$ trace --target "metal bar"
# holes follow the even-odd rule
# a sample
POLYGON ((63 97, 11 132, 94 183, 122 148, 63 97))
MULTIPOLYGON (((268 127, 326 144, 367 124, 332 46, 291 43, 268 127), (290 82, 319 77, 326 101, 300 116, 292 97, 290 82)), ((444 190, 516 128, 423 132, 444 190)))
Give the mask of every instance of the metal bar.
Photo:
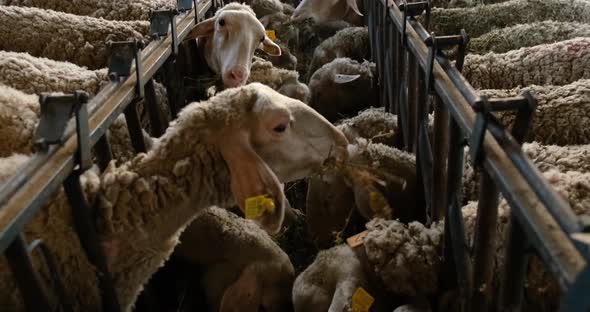
POLYGON ((400 117, 404 118, 404 138, 406 149, 407 151, 411 152, 416 150, 417 130, 418 122, 418 111, 420 111, 420 105, 426 103, 419 103, 419 94, 423 91, 420 87, 420 80, 419 73, 420 69, 415 58, 412 54, 408 52, 407 57, 408 62, 407 71, 408 90, 407 103, 405 108, 406 114, 400 117))
POLYGON ((436 95, 434 97, 434 126, 433 133, 434 137, 433 141, 433 164, 432 207, 431 217, 433 221, 441 221, 445 214, 445 206, 447 193, 446 188, 447 184, 447 161, 449 141, 449 131, 448 133, 449 116, 448 112, 436 95))
POLYGON ((112 278, 108 270, 106 258, 100 244, 94 221, 95 217, 93 216, 84 196, 80 181, 80 177, 81 171, 74 171, 64 182, 64 188, 72 213, 75 229, 78 235, 81 245, 85 252, 90 263, 96 267, 97 273, 98 285, 101 292, 102 306, 103 310, 116 312, 121 310, 112 278))
POLYGON ((392 106, 389 107, 389 112, 394 113, 398 111, 401 104, 400 99, 400 83, 402 72, 400 66, 401 53, 400 44, 400 36, 392 22, 389 27, 391 28, 391 45, 392 49, 391 54, 392 62, 391 66, 391 70, 393 70, 392 83, 391 83, 393 87, 392 92, 392 106))
MULTIPOLYGON (((65 143, 60 147, 50 147, 48 151, 34 154, 26 165, 27 171, 12 177, 4 184, 0 186, 0 194, 5 195, 0 200, 0 252, 4 250, 12 241, 24 225, 59 187, 73 169, 74 161, 74 155, 77 150, 74 121, 71 120, 65 132, 65 143)), ((90 144, 94 145, 126 106, 134 98, 136 78, 134 73, 122 82, 107 84, 88 104, 93 110, 90 114, 89 122, 90 136, 90 144)), ((160 41, 150 43, 142 52, 141 61, 143 66, 142 79, 149 79, 171 54, 172 39, 168 37, 160 41)), ((194 26, 194 19, 195 11, 193 10, 188 14, 180 16, 177 24, 179 42, 183 39, 194 26)), ((211 6, 211 0, 199 2, 198 13, 201 17, 211 6)))
MULTIPOLYGON (((542 186, 547 184, 540 172, 534 168, 530 161, 524 162, 522 168, 517 168, 513 162, 505 157, 506 153, 527 159, 520 150, 505 152, 488 130, 487 131, 482 145, 486 155, 484 165, 519 219, 524 222, 525 231, 530 234, 531 243, 536 247, 541 257, 548 265, 551 272, 558 277, 563 288, 572 283, 576 275, 586 264, 584 259, 566 234, 560 229, 553 216, 557 213, 571 213, 569 206, 555 191, 548 187, 544 189, 526 180, 522 172, 524 168, 530 170, 530 176, 542 186), (540 189, 546 192, 539 196, 540 189)), ((470 106, 478 97, 472 87, 453 65, 445 57, 437 56, 433 66, 434 86, 436 91, 452 116, 466 135, 470 137, 475 118, 475 114, 470 106)), ((429 36, 419 23, 413 22, 407 22, 412 26, 407 28, 408 48, 416 55, 421 67, 425 68, 427 64, 427 48, 423 41, 429 36)), ((402 14, 396 6, 392 6, 388 12, 399 30, 402 26, 402 14)))
POLYGON ((129 104, 127 106, 124 111, 125 116, 128 130, 130 137, 131 142, 134 149, 136 153, 143 153, 147 152, 147 146, 143 135, 143 131, 137 112, 137 104, 140 100, 138 97, 129 104))
POLYGON ((5 250, 5 254, 9 265, 22 296, 26 311, 52 311, 51 305, 43 287, 41 280, 37 273, 35 272, 22 234, 19 234, 5 250))
POLYGON ((112 150, 108 140, 108 131, 103 136, 99 138, 95 145, 95 149, 97 160, 98 165, 101 171, 105 170, 109 163, 113 158, 112 154, 112 150))
POLYGON ((506 248, 504 273, 502 279, 500 298, 500 307, 502 311, 521 311, 521 306, 528 264, 529 256, 526 252, 527 245, 527 238, 517 219, 512 216, 508 237, 508 243, 506 248))
POLYGON ((160 137, 165 131, 168 126, 168 121, 165 117, 158 103, 155 91, 153 79, 151 79, 146 82, 145 87, 145 106, 149 116, 150 121, 151 137, 160 137))
POLYGON ((168 100, 170 108, 171 114, 172 119, 175 119, 178 113, 185 105, 185 98, 184 81, 180 75, 180 71, 176 57, 170 57, 164 64, 162 68, 163 73, 166 78, 164 82, 167 92, 168 100))
POLYGON ((477 217, 475 229, 475 234, 473 240, 474 244, 473 285, 471 296, 471 307, 477 307, 478 311, 487 312, 491 302, 493 273, 495 265, 496 244, 497 230, 499 191, 492 179, 486 171, 482 171, 480 181, 478 207, 477 217))

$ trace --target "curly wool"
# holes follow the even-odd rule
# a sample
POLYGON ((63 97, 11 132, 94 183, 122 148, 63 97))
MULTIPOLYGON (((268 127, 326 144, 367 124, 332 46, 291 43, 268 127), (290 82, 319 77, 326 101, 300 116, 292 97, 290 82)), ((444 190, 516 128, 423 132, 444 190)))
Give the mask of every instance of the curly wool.
POLYGON ((333 122, 344 117, 350 117, 355 115, 362 110, 377 102, 377 92, 374 81, 376 68, 374 63, 367 61, 360 63, 349 58, 338 58, 324 65, 313 74, 309 83, 309 87, 311 94, 311 98, 310 105, 327 119, 333 122), (358 79, 345 83, 335 83, 336 77, 341 74, 348 75, 361 75, 358 79))
POLYGON ((176 8, 176 1, 170 0, 137 0, 131 1, 109 0, 77 0, 73 1, 67 0, 55 0, 51 1, 41 0, 2 0, 2 4, 6 5, 30 7, 34 7, 69 13, 72 14, 97 18, 103 18, 109 20, 132 21, 136 20, 149 21, 150 14, 150 10, 158 10, 176 8))
POLYGON ((268 86, 282 94, 299 100, 308 104, 310 95, 309 88, 304 84, 299 81, 299 73, 294 70, 290 70, 273 66, 272 62, 265 61, 261 59, 256 59, 252 64, 251 71, 247 83, 258 82, 268 86))
POLYGON ((92 71, 67 62, 59 62, 43 57, 34 57, 27 53, 0 51, 0 83, 30 93, 54 92, 58 91, 66 93, 71 93, 77 90, 83 90, 88 92, 91 96, 97 94, 101 86, 107 82, 107 69, 103 69, 92 71))
POLYGON ((433 8, 430 15, 431 31, 439 35, 458 35, 463 28, 471 37, 476 38, 494 29, 498 29, 519 24, 523 24, 546 20, 551 20, 563 22, 575 22, 590 23, 590 3, 584 0, 513 0, 495 4, 476 6, 472 8, 433 8))
MULTIPOLYGON (((590 145, 569 145, 565 146, 547 145, 543 145, 537 142, 523 144, 522 149, 525 154, 541 172, 547 172, 551 170, 558 170, 561 172, 576 171, 584 173, 590 173, 590 145)), ((477 200, 478 196, 480 172, 474 170, 469 160, 469 154, 466 153, 466 161, 464 165, 463 184, 463 195, 465 203, 473 200, 477 200)))
MULTIPOLYGON (((537 99, 538 105, 533 116, 532 125, 525 139, 527 142, 537 141, 543 144, 567 145, 574 144, 590 144, 590 130, 587 126, 590 121, 590 79, 582 79, 570 84, 562 86, 546 86, 532 85, 525 88, 517 88, 509 90, 479 90, 479 94, 494 98, 500 98, 517 96, 527 89, 537 99)), ((495 113, 502 124, 508 126, 513 124, 516 113, 509 111, 495 113)))
POLYGON ((80 16, 47 10, 13 6, 0 6, 0 49, 9 51, 22 52, 27 52, 34 56, 48 58, 60 61, 66 61, 93 69, 99 69, 107 66, 108 57, 110 53, 106 45, 107 40, 118 41, 124 41, 134 39, 143 39, 149 30, 149 22, 133 22, 111 21, 84 16, 80 16))
POLYGON ((370 107, 370 108, 360 111, 358 115, 356 116, 338 121, 336 125, 345 135, 349 142, 355 142, 357 138, 364 138, 376 143, 381 143, 392 147, 395 141, 395 137, 398 132, 398 124, 396 115, 386 112, 384 107, 370 107))
POLYGON ((321 67, 337 58, 342 58, 346 57, 361 62, 370 58, 369 51, 369 44, 368 27, 350 27, 339 31, 333 36, 324 41, 315 49, 312 60, 309 67, 308 72, 309 78, 321 67))
POLYGON ((14 153, 27 154, 31 153, 32 144, 37 124, 39 112, 39 99, 37 95, 31 95, 0 84, 0 136, 3 140, 0 140, 0 157, 8 157, 14 153))
POLYGON ((481 55, 466 55, 463 72, 465 77, 475 89, 507 89, 534 84, 541 85, 564 85, 580 79, 590 78, 590 70, 587 65, 590 61, 590 38, 576 38, 570 40, 524 48, 500 54, 492 53, 481 55))
POLYGON ((525 47, 530 47, 543 44, 548 44, 560 41, 572 39, 579 37, 590 37, 590 25, 585 23, 569 22, 542 21, 526 24, 522 24, 500 29, 495 29, 477 38, 471 39, 467 47, 469 52, 477 54, 483 54, 488 52, 503 53, 525 47))
POLYGON ((434 294, 438 286, 438 274, 441 264, 441 260, 438 254, 438 246, 442 243, 443 223, 435 223, 430 229, 417 222, 406 224, 393 220, 374 219, 366 225, 368 233, 364 240, 364 247, 370 264, 373 268, 376 275, 380 277, 388 290, 399 295, 413 296, 434 294))

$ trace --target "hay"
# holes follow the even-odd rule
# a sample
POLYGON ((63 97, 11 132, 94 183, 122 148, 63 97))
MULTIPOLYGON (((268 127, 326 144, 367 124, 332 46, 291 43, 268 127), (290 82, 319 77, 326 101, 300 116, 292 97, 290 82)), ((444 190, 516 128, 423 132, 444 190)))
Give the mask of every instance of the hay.
POLYGON ((273 239, 289 257, 295 269, 295 274, 296 276, 312 263, 319 251, 314 244, 311 238, 307 225, 305 214, 299 210, 293 209, 295 216, 295 220, 273 239))
POLYGON ((470 37, 477 37, 494 29, 546 20, 551 20, 565 22, 582 22, 586 23, 590 22, 590 2, 582 0, 514 0, 506 2, 495 4, 465 8, 448 9, 434 8, 431 13, 431 23, 432 31, 439 35, 454 35, 459 34, 461 29, 465 29, 470 37))
POLYGON ((470 41, 468 47, 468 51, 472 53, 481 54, 488 52, 502 53, 518 49, 524 47, 529 47, 542 44, 547 44, 579 37, 590 37, 590 24, 586 24, 574 22, 541 21, 527 24, 523 24, 500 29, 494 30, 470 41))

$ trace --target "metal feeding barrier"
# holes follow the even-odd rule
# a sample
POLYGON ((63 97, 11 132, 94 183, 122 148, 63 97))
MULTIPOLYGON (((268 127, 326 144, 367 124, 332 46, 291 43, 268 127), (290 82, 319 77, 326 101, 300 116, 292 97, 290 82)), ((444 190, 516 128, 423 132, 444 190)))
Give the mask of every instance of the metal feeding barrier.
POLYGON ((501 99, 490 99, 480 96, 461 74, 468 37, 465 31, 453 36, 440 36, 428 32, 430 17, 430 5, 428 1, 408 3, 404 0, 399 3, 388 0, 364 0, 365 22, 369 30, 371 55, 377 66, 379 81, 379 100, 388 112, 397 113, 401 140, 398 144, 416 155, 418 183, 420 191, 417 200, 422 201, 422 209, 413 212, 413 219, 429 223, 445 218, 443 261, 440 286, 443 291, 456 291, 462 311, 489 311, 492 305, 492 284, 497 235, 498 206, 500 192, 511 208, 510 226, 505 251, 505 268, 502 276, 498 303, 498 311, 518 311, 521 307, 529 257, 532 251, 537 254, 558 282, 562 292, 560 311, 590 311, 590 232, 590 221, 576 217, 568 203, 559 196, 521 149, 537 103, 535 98, 527 92, 517 97, 501 99), (480 171, 479 197, 473 247, 468 245, 461 209, 461 191, 465 145, 469 146, 471 164, 480 171), (506 130, 491 113, 505 110, 516 110, 516 117, 511 131, 506 130), (455 65, 450 62, 443 50, 457 47, 455 65), (434 115, 432 143, 428 134, 428 115, 432 111, 434 115), (416 19, 422 15, 422 24, 416 19))
POLYGON ((153 136, 159 136, 164 133, 168 122, 159 108, 154 87, 153 77, 158 71, 163 76, 173 117, 184 104, 184 91, 177 58, 179 44, 201 19, 212 10, 212 0, 179 0, 175 10, 152 11, 150 32, 153 41, 146 47, 142 41, 107 42, 111 52, 108 69, 109 82, 93 99, 83 92, 59 96, 44 94, 40 96, 41 115, 34 142, 34 153, 26 164, 12 177, 0 186, 0 253, 4 254, 21 293, 27 311, 72 311, 72 305, 57 269, 52 252, 40 239, 27 246, 21 233, 24 227, 47 201, 62 185, 72 210, 74 226, 82 247, 91 263, 95 266, 104 311, 117 311, 121 310, 103 252, 99 245, 92 212, 85 198, 80 182, 80 175, 92 166, 91 148, 95 147, 97 162, 103 170, 113 156, 105 132, 120 114, 124 113, 133 147, 136 152, 146 152, 146 146, 136 108, 138 102, 144 99, 153 136), (42 258, 50 273, 56 300, 51 300, 38 274, 33 267, 30 254, 37 248, 41 251, 42 258))

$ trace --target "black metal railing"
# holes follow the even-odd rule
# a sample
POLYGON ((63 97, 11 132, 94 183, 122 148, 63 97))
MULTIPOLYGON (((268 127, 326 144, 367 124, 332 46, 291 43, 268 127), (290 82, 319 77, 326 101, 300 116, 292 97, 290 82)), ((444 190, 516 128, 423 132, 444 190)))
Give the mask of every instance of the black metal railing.
POLYGON ((445 218, 444 261, 441 283, 442 290, 457 290, 462 311, 487 311, 491 306, 493 273, 499 198, 500 192, 511 208, 511 220, 498 305, 501 311, 520 311, 529 253, 532 248, 557 280, 562 291, 561 311, 588 311, 590 307, 590 280, 588 222, 575 216, 568 203, 559 196, 521 149, 536 103, 535 99, 529 92, 511 99, 488 99, 479 95, 461 74, 466 45, 469 40, 465 31, 453 36, 440 36, 428 32, 430 5, 428 1, 408 3, 404 0, 395 3, 391 0, 364 0, 365 22, 369 31, 371 55, 378 69, 380 103, 390 112, 397 114, 402 141, 399 146, 416 154, 418 181, 421 191, 416 200, 424 203, 421 209, 412 213, 418 221, 433 222, 445 218), (481 172, 477 218, 472 248, 468 247, 461 209, 461 194, 465 145, 469 146, 471 163, 481 172), (490 113, 499 110, 515 110, 517 117, 510 133, 490 113), (459 50, 453 65, 443 51, 455 47, 459 50), (428 135, 428 116, 432 112, 434 116, 432 136, 428 135), (420 15, 423 24, 416 19, 420 15))
POLYGON ((136 108, 137 103, 144 100, 153 136, 159 136, 165 131, 168 121, 160 110, 154 88, 153 78, 158 73, 166 86, 172 117, 184 106, 184 91, 177 61, 178 48, 181 42, 200 20, 213 9, 212 0, 178 0, 176 10, 152 11, 150 33, 153 40, 146 47, 141 41, 108 42, 111 53, 109 61, 109 82, 91 99, 83 92, 60 96, 44 95, 40 96, 41 114, 32 156, 19 172, 0 185, 0 251, 6 258, 21 293, 27 311, 72 311, 71 301, 68 297, 50 250, 42 241, 36 240, 28 247, 21 233, 23 228, 62 185, 71 208, 75 228, 82 247, 91 263, 96 267, 96 274, 104 311, 120 311, 121 309, 103 252, 99 245, 93 216, 80 185, 80 175, 92 165, 91 148, 95 147, 97 162, 102 170, 113 156, 105 132, 120 114, 124 112, 133 147, 136 152, 146 152, 146 145, 136 108), (33 267, 30 254, 39 245, 41 254, 52 278, 52 285, 44 285, 33 267), (54 291, 53 301, 45 291, 49 289, 54 291))

